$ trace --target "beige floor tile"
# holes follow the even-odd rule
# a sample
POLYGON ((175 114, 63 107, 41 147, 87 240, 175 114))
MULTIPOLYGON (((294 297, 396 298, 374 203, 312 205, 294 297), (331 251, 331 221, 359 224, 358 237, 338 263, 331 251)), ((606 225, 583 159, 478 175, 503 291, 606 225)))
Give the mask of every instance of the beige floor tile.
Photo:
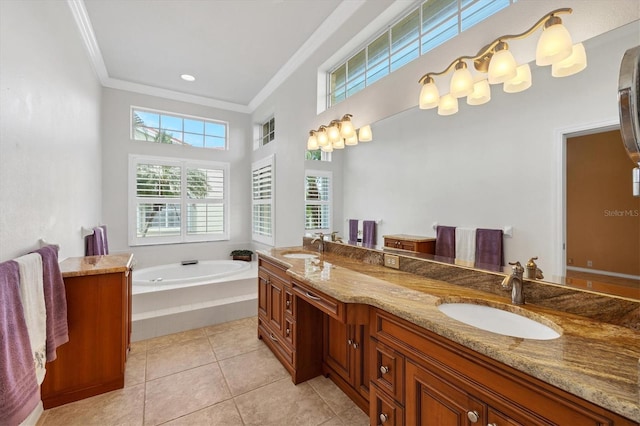
POLYGON ((368 414, 362 411, 358 406, 355 406, 339 414, 340 419, 342 420, 345 425, 356 426, 367 426, 370 424, 368 414))
POLYGON ((169 422, 162 426, 194 426, 198 425, 217 426, 244 426, 233 399, 225 401, 169 422))
POLYGON ((234 330, 253 327, 257 334, 257 317, 253 316, 255 317, 250 317, 228 322, 206 327, 204 328, 206 335, 213 335, 229 331, 234 330))
POLYGON ((289 374, 267 347, 263 345, 260 349, 244 354, 223 360, 219 361, 220 368, 221 368, 231 392, 234 396, 247 392, 289 376, 289 374))
POLYGON ((120 425, 142 425, 143 419, 145 386, 143 384, 114 391, 47 410, 42 426, 65 426, 120 425))
POLYGON ((337 385, 330 379, 323 376, 318 376, 308 381, 309 385, 314 389, 333 411, 337 415, 351 408, 357 407, 353 401, 337 387, 337 385))
POLYGON ((167 346, 172 345, 180 344, 188 341, 200 338, 205 336, 204 329, 202 328, 195 329, 186 331, 163 336, 156 337, 148 340, 141 341, 141 343, 145 345, 147 351, 167 346))
MULTIPOLYGON (((342 420, 340 417, 336 416, 321 424, 321 426, 345 426, 345 422, 344 424, 342 420)), ((346 425, 346 426, 350 426, 351 425, 346 425)))
POLYGON ((209 341, 205 336, 198 339, 186 341, 182 343, 150 350, 147 351, 146 370, 147 380, 151 380, 196 367, 214 362, 216 361, 209 341))
POLYGON ((129 355, 134 355, 140 353, 146 353, 147 347, 147 340, 142 341, 132 342, 131 342, 129 355))
POLYGON ((128 387, 139 384, 144 383, 146 378, 146 361, 147 357, 146 352, 139 352, 135 353, 129 353, 126 361, 125 372, 125 387, 128 387))
POLYGON ((245 326, 243 327, 222 332, 209 336, 210 341, 217 359, 221 360, 245 353, 253 351, 264 347, 264 344, 257 338, 257 327, 251 326, 245 326))
POLYGON ((295 386, 288 377, 276 382, 234 398, 239 411, 246 425, 279 425, 319 425, 334 417, 333 413, 307 382, 295 386))
POLYGON ((225 400, 229 399, 231 395, 217 363, 212 363, 168 376, 146 382, 145 412, 144 421, 146 425, 158 424, 175 419, 225 400))

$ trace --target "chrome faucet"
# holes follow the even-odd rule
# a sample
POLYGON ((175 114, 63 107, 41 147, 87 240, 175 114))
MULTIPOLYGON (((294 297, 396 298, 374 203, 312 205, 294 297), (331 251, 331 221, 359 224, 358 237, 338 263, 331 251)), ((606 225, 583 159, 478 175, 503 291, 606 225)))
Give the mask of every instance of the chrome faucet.
POLYGON ((517 305, 521 305, 525 303, 525 299, 523 289, 523 277, 524 269, 518 260, 517 262, 513 263, 509 262, 509 265, 512 265, 512 274, 504 278, 502 282, 502 287, 508 290, 511 289, 512 295, 511 293, 512 303, 517 305))
POLYGON ((323 253, 324 251, 324 234, 322 233, 317 233, 315 238, 313 240, 312 238, 311 245, 312 245, 317 241, 319 241, 319 244, 318 249, 320 253, 323 253))

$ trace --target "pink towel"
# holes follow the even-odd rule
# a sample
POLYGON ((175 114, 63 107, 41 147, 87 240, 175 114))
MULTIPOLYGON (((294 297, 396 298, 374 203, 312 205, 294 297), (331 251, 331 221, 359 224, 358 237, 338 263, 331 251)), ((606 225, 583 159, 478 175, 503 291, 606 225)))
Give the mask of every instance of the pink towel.
POLYGON ((455 235, 455 231, 456 227, 446 226, 437 226, 436 231, 435 255, 452 259, 456 258, 455 235))
POLYGON ((40 391, 37 383, 31 347, 20 296, 20 277, 18 264, 14 261, 0 262, 0 336, 1 340, 0 353, 0 418, 2 422, 10 425, 22 423, 40 402, 40 391))
POLYGON ((56 359, 56 348, 69 341, 68 331, 67 314, 67 306, 65 288, 63 278, 60 271, 58 261, 58 247, 49 245, 42 248, 36 251, 42 257, 43 271, 43 282, 45 303, 47 316, 46 321, 46 361, 49 362, 56 359))

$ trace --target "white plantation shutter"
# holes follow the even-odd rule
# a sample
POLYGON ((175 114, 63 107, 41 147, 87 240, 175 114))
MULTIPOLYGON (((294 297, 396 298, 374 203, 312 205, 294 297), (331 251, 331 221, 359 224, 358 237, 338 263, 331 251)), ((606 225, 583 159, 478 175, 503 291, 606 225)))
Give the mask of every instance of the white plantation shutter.
POLYGON ((274 157, 273 155, 252 164, 252 236, 253 240, 259 241, 270 245, 274 245, 273 218, 274 180, 274 157))
POLYGON ((130 155, 130 181, 129 232, 131 245, 140 245, 174 243, 200 241, 212 241, 228 239, 228 163, 198 162, 165 158, 130 155))
POLYGON ((307 170, 305 174, 305 230, 329 231, 331 227, 332 195, 331 193, 332 177, 331 172, 307 170))

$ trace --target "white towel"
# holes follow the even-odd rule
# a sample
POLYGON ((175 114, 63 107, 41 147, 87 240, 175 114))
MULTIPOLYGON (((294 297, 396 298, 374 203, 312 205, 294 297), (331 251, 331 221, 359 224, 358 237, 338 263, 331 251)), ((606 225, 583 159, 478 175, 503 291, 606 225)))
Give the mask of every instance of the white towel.
POLYGON ((15 259, 19 266, 20 276, 20 291, 24 314, 32 350, 34 353, 34 362, 38 384, 42 384, 45 375, 46 345, 46 312, 43 283, 43 272, 42 259, 40 255, 36 253, 32 253, 15 259))
POLYGON ((455 248, 456 254, 455 263, 464 266, 473 267, 475 260, 476 232, 476 228, 466 228, 456 227, 455 232, 455 248))

